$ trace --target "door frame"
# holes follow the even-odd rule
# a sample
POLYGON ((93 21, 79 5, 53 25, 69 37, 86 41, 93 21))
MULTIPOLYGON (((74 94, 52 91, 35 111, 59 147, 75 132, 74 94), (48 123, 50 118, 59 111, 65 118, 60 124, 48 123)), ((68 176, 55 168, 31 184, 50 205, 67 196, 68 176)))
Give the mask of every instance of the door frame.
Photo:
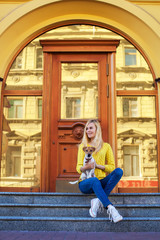
MULTIPOLYGON (((58 120, 52 117, 50 109, 51 97, 52 93, 58 100, 58 92, 53 87, 53 92, 51 92, 53 81, 52 83, 53 73, 53 66, 52 57, 53 53, 107 53, 108 57, 108 62, 106 66, 106 73, 108 81, 106 88, 106 92, 108 100, 108 108, 109 116, 106 117, 108 121, 109 129, 108 135, 109 142, 113 150, 115 158, 115 162, 117 163, 117 155, 116 157, 117 150, 117 146, 116 115, 116 83, 115 79, 116 75, 115 66, 116 48, 118 47, 120 40, 99 40, 95 41, 85 40, 62 40, 58 41, 54 40, 41 40, 40 43, 43 47, 44 59, 44 69, 43 92, 42 115, 42 142, 41 165, 41 182, 40 191, 45 192, 50 192, 50 186, 52 183, 52 188, 55 189, 55 181, 51 181, 50 176, 50 168, 51 146, 54 137, 51 136, 51 123, 56 126, 58 120)), ((54 148, 55 154, 57 157, 57 146, 54 142, 54 148)), ((55 162, 55 168, 57 167, 55 162)))

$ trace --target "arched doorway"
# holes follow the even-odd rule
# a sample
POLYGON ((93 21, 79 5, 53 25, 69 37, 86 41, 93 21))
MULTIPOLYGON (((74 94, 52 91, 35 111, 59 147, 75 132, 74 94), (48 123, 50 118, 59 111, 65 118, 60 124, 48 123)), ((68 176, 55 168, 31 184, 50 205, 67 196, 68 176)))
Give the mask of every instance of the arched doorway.
POLYGON ((5 188, 29 190, 34 191, 39 191, 40 187, 40 163, 42 100, 42 81, 43 77, 42 60, 42 50, 39 40, 41 39, 45 40, 47 35, 47 39, 62 38, 68 37, 72 39, 72 50, 65 50, 67 42, 61 40, 54 44, 47 45, 47 41, 42 42, 45 50, 45 74, 44 79, 50 79, 43 87, 43 105, 46 121, 42 120, 43 128, 43 149, 42 153, 43 159, 41 167, 42 171, 41 186, 41 191, 64 191, 64 185, 67 192, 66 186, 67 180, 77 177, 74 170, 76 162, 76 149, 73 144, 78 144, 80 139, 76 139, 72 131, 77 127, 81 128, 87 119, 91 117, 98 118, 102 123, 105 141, 109 141, 114 151, 116 161, 118 166, 124 169, 125 174, 119 186, 119 191, 123 192, 134 191, 158 191, 157 164, 157 149, 156 118, 157 90, 153 83, 153 78, 147 63, 137 49, 125 39, 111 31, 97 26, 77 24, 55 29, 36 39, 19 54, 13 64, 7 79, 3 93, 4 99, 4 112, 10 126, 12 125, 11 130, 7 135, 10 142, 10 147, 6 155, 3 160, 2 170, 5 188), (73 52, 77 53, 77 49, 73 51, 73 47, 77 41, 76 39, 80 29, 82 34, 79 39, 92 39, 88 44, 84 41, 87 50, 79 51, 78 58, 74 56, 73 52), (84 102, 86 102, 88 91, 93 97, 94 101, 90 100, 89 105, 93 101, 92 114, 87 116, 85 112, 84 102), (87 85, 83 79, 78 80, 83 74, 87 76, 88 71, 92 73, 87 85), (71 165, 65 165, 65 158, 67 154, 72 155, 71 165), (62 68, 57 74, 56 81, 52 77, 55 73, 51 69, 59 69, 62 68), (111 39, 109 48, 102 49, 104 43, 109 43, 108 38, 111 39), (48 91, 52 87, 54 94, 51 91, 49 99, 48 91), (14 169, 11 169, 10 159, 14 159, 12 161, 14 169), (21 166, 17 168, 19 160, 17 159, 21 159, 21 166), (78 81, 82 84, 78 86, 74 86, 74 81, 78 85, 78 81), (93 44, 94 42, 94 50, 97 43, 98 49, 93 51, 93 44), (47 132, 52 129, 53 137, 47 132), (52 160, 58 159, 53 164, 50 157, 52 154, 52 160), (100 38, 106 41, 93 41, 100 38), (31 58, 35 66, 31 66, 31 58), (61 83, 60 75, 64 76, 61 83), (66 140, 63 139, 67 136, 71 138, 66 140), (55 48, 61 46, 61 49, 55 50, 55 48), (77 112, 80 107, 83 111, 77 112), (119 40, 121 45, 117 48, 119 40), (56 118, 53 114, 57 112, 56 118), (47 46, 51 47, 46 51, 47 46), (28 53, 28 58, 24 57, 28 53), (100 72, 97 71, 99 65, 100 72), (115 100, 117 95, 117 105, 115 100), (75 92, 71 91, 73 87, 75 92), (53 126, 57 127, 55 131, 53 126), (113 120, 112 128, 110 127, 113 120), (102 90, 103 94, 99 94, 102 90), (71 112, 67 111, 71 108, 71 112), (16 184, 14 180, 18 180, 16 184), (60 102, 61 104, 55 105, 60 102), (116 50, 116 60, 115 55, 116 50))

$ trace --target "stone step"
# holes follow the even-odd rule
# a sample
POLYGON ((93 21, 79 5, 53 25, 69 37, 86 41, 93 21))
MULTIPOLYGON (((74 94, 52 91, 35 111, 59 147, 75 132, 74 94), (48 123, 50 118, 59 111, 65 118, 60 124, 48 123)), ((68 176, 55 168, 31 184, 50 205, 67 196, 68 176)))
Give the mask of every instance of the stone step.
POLYGON ((160 193, 139 193, 141 194, 129 193, 111 194, 109 198, 124 218, 122 222, 116 223, 110 222, 106 212, 100 215, 96 218, 91 218, 88 211, 90 207, 90 200, 96 196, 94 195, 86 195, 79 193, 0 193, 0 230, 27 231, 84 231, 91 231, 119 232, 150 231, 155 232, 160 230, 160 193))
MULTIPOLYGON (((44 216, 52 217, 56 217, 57 216, 66 217, 70 216, 75 217, 89 217, 89 211, 90 205, 85 204, 87 205, 81 204, 82 205, 72 204, 19 204, 1 203, 0 206, 0 216, 29 216, 46 217, 44 216)), ((123 217, 159 217, 160 215, 160 204, 152 205, 140 204, 142 205, 133 204, 125 205, 127 204, 119 205, 115 204, 117 205, 114 205, 123 217)), ((104 208, 103 212, 98 214, 98 217, 108 217, 107 212, 104 208)))
MULTIPOLYGON (((0 196, 0 203, 10 203, 37 204, 60 204, 64 203, 71 204, 81 204, 81 203, 85 204, 89 204, 91 199, 95 197, 95 195, 91 195, 78 193, 6 193, 2 193, 1 191, 0 196)), ((150 205, 155 204, 160 204, 160 193, 112 193, 109 198, 112 203, 115 204, 139 204, 141 203, 150 205)))
POLYGON ((111 222, 106 218, 99 218, 77 217, 79 218, 71 217, 24 217, 16 216, 12 217, 0 216, 0 230, 19 231, 68 231, 99 232, 148 232, 150 231, 155 232, 159 232, 160 226, 160 217, 132 217, 124 218, 123 221, 116 223, 111 222))

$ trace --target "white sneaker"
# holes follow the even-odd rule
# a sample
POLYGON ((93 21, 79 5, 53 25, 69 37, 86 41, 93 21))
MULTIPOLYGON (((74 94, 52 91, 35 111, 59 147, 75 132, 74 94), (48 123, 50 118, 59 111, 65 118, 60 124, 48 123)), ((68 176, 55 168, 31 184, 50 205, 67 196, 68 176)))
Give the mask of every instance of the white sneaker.
POLYGON ((97 216, 97 213, 101 212, 103 208, 103 204, 101 202, 98 198, 95 198, 91 200, 91 208, 89 210, 90 216, 94 218, 97 216))
POLYGON ((109 215, 109 221, 110 219, 112 223, 112 221, 115 223, 121 221, 123 218, 118 212, 114 206, 110 205, 109 204, 107 212, 109 215))

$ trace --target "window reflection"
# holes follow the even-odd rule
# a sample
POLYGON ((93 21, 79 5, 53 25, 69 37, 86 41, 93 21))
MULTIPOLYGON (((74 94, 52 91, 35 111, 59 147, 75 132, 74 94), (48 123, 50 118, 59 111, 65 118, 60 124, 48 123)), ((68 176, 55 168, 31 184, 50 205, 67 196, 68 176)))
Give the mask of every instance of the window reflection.
POLYGON ((23 51, 20 53, 19 54, 13 63, 11 69, 22 69, 23 53, 23 51))
POLYGON ((124 171, 123 179, 121 184, 123 183, 122 187, 131 187, 127 181, 135 179, 133 180, 149 181, 148 184, 153 183, 157 184, 157 179, 158 174, 157 169, 157 142, 156 127, 155 104, 155 96, 139 96, 135 97, 119 96, 117 98, 117 123, 118 145, 118 166, 122 168, 124 171), (126 186, 125 184, 124 180, 126 181, 126 186))
POLYGON ((4 98, 5 105, 4 110, 4 114, 5 120, 7 124, 3 132, 3 148, 1 160, 1 177, 0 186, 11 187, 39 187, 40 179, 40 169, 41 147, 41 119, 40 119, 42 111, 42 98, 33 96, 13 97, 9 96, 4 98))
POLYGON ((125 66, 133 66, 137 64, 137 60, 136 56, 137 50, 133 48, 125 48, 125 66))
POLYGON ((11 99, 9 100, 10 108, 8 110, 8 118, 23 118, 23 99, 11 99))
POLYGON ((126 117, 138 117, 138 105, 137 98, 132 98, 124 97, 123 100, 123 116, 126 117))
POLYGON ((42 99, 38 99, 38 118, 40 118, 41 120, 42 116, 42 99))
POLYGON ((123 150, 124 156, 124 176, 127 177, 136 176, 140 176, 140 170, 139 153, 139 146, 124 146, 123 150))
POLYGON ((47 32, 33 40, 28 46, 27 45, 16 58, 8 75, 6 83, 6 89, 10 89, 25 90, 29 89, 33 90, 42 89, 43 75, 43 52, 41 47, 39 41, 43 39, 54 39, 59 40, 70 39, 97 39, 116 39, 120 40, 120 44, 117 49, 116 58, 116 73, 117 89, 136 90, 147 90, 154 89, 152 75, 150 71, 149 67, 147 63, 143 57, 137 49, 125 39, 121 36, 109 30, 100 27, 87 25, 71 25, 69 26, 61 27, 47 32))
POLYGON ((42 69, 43 67, 43 51, 41 47, 40 47, 36 49, 36 69, 42 69))
POLYGON ((97 118, 98 116, 98 64, 96 63, 62 63, 61 66, 61 73, 62 71, 61 78, 62 76, 61 83, 61 119, 74 119, 97 118))
POLYGON ((67 96, 66 101, 66 118, 78 118, 76 119, 80 118, 81 114, 81 99, 79 98, 68 98, 67 96))

